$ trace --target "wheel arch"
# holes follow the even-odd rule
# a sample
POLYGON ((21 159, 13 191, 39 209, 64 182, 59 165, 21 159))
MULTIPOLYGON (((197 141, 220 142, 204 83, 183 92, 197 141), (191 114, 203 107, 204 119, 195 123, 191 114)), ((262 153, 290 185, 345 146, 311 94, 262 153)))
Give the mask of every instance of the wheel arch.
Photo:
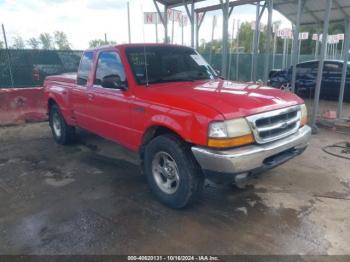
POLYGON ((51 108, 53 105, 58 105, 58 104, 55 99, 54 100, 51 96, 48 100, 47 107, 49 113, 51 108))
POLYGON ((161 135, 168 134, 172 134, 176 136, 182 140, 187 142, 180 134, 173 129, 168 127, 164 125, 156 124, 158 125, 153 125, 147 128, 142 138, 141 145, 139 151, 139 153, 142 160, 144 156, 144 154, 145 146, 153 139, 161 135))

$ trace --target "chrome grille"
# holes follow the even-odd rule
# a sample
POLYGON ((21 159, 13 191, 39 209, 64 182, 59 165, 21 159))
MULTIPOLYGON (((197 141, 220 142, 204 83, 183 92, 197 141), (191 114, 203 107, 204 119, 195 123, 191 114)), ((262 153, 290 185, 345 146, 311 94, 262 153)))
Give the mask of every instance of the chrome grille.
POLYGON ((277 110, 268 112, 247 117, 247 119, 253 131, 256 141, 261 144, 271 142, 285 137, 290 135, 294 133, 299 129, 300 125, 301 115, 301 111, 300 106, 295 106, 277 110))

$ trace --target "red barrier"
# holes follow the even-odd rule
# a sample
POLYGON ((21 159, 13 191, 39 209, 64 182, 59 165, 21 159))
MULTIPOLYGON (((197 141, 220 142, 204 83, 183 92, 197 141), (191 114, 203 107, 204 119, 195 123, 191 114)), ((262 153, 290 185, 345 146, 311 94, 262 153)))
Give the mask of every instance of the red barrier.
POLYGON ((38 122, 47 120, 46 110, 46 106, 44 101, 44 97, 43 88, 7 88, 5 89, 0 89, 0 125, 6 125, 19 124, 27 122, 38 122))

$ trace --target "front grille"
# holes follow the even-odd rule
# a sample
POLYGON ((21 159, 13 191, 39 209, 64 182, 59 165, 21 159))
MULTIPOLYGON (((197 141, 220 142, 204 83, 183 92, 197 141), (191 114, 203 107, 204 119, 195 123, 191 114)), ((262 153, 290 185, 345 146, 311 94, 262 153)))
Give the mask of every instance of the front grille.
POLYGON ((255 137, 256 141, 261 144, 266 143, 280 139, 290 135, 294 133, 299 129, 300 125, 301 113, 300 106, 294 106, 286 108, 247 117, 247 119, 251 126, 255 137))

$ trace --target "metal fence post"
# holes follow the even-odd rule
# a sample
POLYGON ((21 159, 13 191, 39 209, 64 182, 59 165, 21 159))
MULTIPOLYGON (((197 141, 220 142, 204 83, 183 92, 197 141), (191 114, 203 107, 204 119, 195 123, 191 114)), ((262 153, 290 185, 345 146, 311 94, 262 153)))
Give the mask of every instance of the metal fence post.
POLYGON ((256 5, 256 14, 255 29, 253 41, 253 45, 252 64, 252 77, 251 81, 256 82, 257 80, 257 57, 259 41, 259 35, 260 23, 259 19, 260 15, 260 2, 257 2, 256 5))
POLYGON ((287 39, 285 38, 284 37, 283 44, 283 51, 282 66, 283 70, 286 66, 286 45, 287 47, 286 43, 287 39))
POLYGON ((344 60, 343 66, 341 82, 340 88, 339 99, 337 107, 337 119, 341 118, 343 109, 343 104, 345 87, 347 83, 346 83, 347 78, 348 60, 349 54, 348 54, 350 46, 350 18, 347 18, 345 22, 345 26, 346 28, 343 48, 342 52, 343 56, 343 62, 344 60))
POLYGON ((292 92, 295 93, 296 77, 297 73, 296 66, 298 61, 298 55, 300 44, 299 38, 300 24, 302 9, 305 2, 303 1, 305 0, 298 0, 297 20, 296 23, 294 33, 293 43, 292 62, 292 92))
POLYGON ((234 38, 235 24, 235 20, 233 19, 232 31, 231 40, 229 51, 229 55, 228 72, 228 79, 231 80, 232 80, 231 76, 232 58, 232 54, 233 52, 232 47, 234 42, 234 38))
POLYGON ((268 18, 267 31, 266 48, 266 52, 265 50, 266 55, 265 59, 264 78, 264 84, 267 85, 268 78, 270 69, 270 61, 271 49, 272 31, 272 24, 273 6, 273 0, 269 0, 268 3, 268 18))
POLYGON ((324 62, 326 53, 326 49, 328 37, 329 24, 331 8, 332 6, 332 0, 326 0, 327 2, 324 19, 323 22, 324 23, 323 30, 322 44, 321 51, 318 68, 315 93, 314 98, 314 102, 313 111, 311 117, 311 125, 313 129, 313 133, 317 133, 318 130, 316 125, 318 110, 319 112, 319 105, 320 93, 322 81, 324 62))
POLYGON ((200 22, 198 18, 199 14, 197 13, 195 13, 194 17, 196 18, 195 21, 195 33, 196 37, 194 38, 196 38, 195 45, 196 50, 198 50, 199 46, 199 31, 200 27, 199 24, 200 22))
POLYGON ((213 46, 214 36, 214 32, 216 24, 216 16, 213 16, 212 27, 211 42, 210 49, 209 58, 209 62, 212 66, 212 58, 213 46))
POLYGON ((236 79, 234 80, 239 81, 239 59, 240 51, 239 47, 240 37, 239 39, 240 35, 240 31, 239 33, 240 27, 240 20, 238 20, 237 23, 237 35, 236 39, 237 43, 237 48, 236 65, 236 79))
POLYGON ((272 64, 272 68, 275 69, 276 52, 277 48, 277 34, 275 31, 274 36, 274 38, 273 43, 274 41, 273 45, 273 49, 272 64))
POLYGON ((164 7, 164 33, 165 37, 164 41, 165 43, 169 43, 168 34, 168 7, 166 4, 164 7))
POLYGON ((222 76, 226 79, 228 76, 227 67, 228 69, 228 29, 229 9, 229 0, 225 0, 225 2, 222 1, 224 0, 220 0, 222 8, 223 16, 223 36, 222 63, 222 76))
POLYGON ((168 6, 166 5, 164 5, 164 16, 161 12, 156 0, 153 0, 155 6, 158 14, 158 16, 162 23, 164 28, 164 43, 168 43, 168 16, 167 12, 168 10, 168 6))
POLYGON ((191 1, 191 9, 188 8, 188 0, 183 0, 183 4, 184 6, 190 21, 191 25, 191 47, 195 48, 195 40, 194 42, 195 34, 195 17, 194 12, 195 4, 194 0, 191 1))

